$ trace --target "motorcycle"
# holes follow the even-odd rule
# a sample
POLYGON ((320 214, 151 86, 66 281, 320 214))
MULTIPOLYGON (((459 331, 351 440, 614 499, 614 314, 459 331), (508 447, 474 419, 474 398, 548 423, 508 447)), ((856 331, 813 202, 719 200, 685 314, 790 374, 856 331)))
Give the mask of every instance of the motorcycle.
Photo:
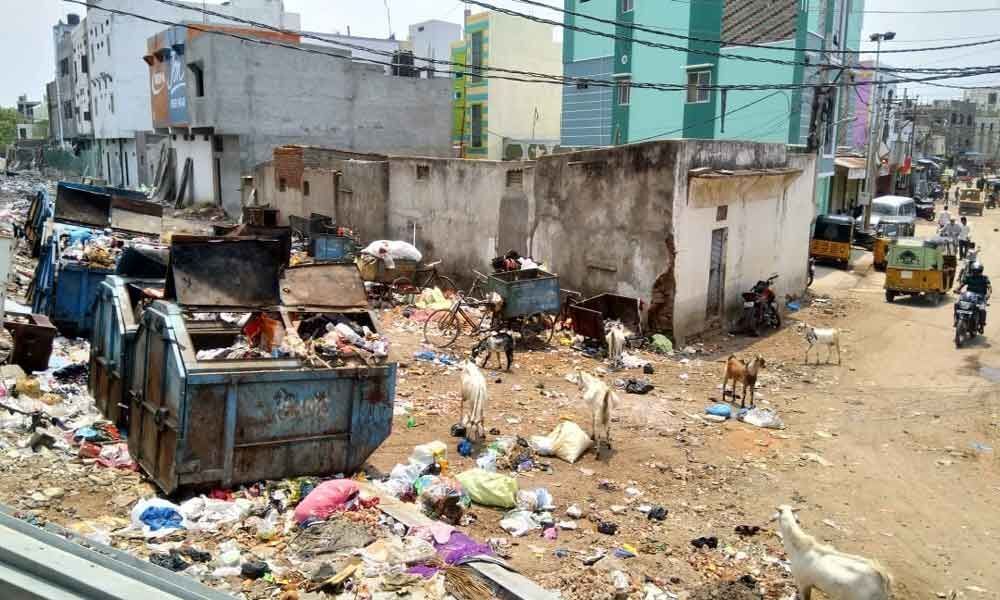
POLYGON ((771 327, 775 329, 780 328, 781 323, 780 316, 776 302, 776 296, 770 287, 778 277, 777 273, 766 280, 758 281, 751 290, 742 294, 744 305, 742 321, 743 329, 755 337, 759 335, 762 326, 771 327))
POLYGON ((955 347, 959 349, 966 339, 971 340, 982 332, 982 326, 980 320, 980 311, 979 307, 982 302, 982 297, 978 294, 966 291, 961 295, 954 308, 955 347))

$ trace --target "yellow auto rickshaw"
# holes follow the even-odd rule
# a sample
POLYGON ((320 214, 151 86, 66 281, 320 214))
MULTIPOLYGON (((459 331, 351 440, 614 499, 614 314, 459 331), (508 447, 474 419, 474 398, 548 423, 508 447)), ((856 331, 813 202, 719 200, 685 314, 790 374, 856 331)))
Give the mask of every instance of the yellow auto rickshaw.
POLYGON ((949 239, 940 237, 925 239, 911 237, 898 239, 890 243, 889 247, 884 288, 887 302, 893 302, 898 295, 916 296, 925 295, 935 304, 939 303, 952 288, 956 274, 957 260, 954 243, 949 239))
POLYGON ((817 217, 812 238, 810 244, 810 257, 818 261, 836 262, 845 268, 849 266, 851 255, 854 227, 854 221, 851 217, 844 215, 823 215, 817 217))
POLYGON ((978 189, 973 187, 960 190, 959 203, 959 215, 971 215, 982 216, 984 212, 985 204, 982 198, 982 192, 978 189))
POLYGON ((886 270, 888 248, 892 240, 905 237, 911 237, 915 235, 915 218, 910 216, 899 216, 893 217, 887 216, 881 218, 875 229, 875 239, 873 245, 873 265, 876 270, 882 271, 886 270))

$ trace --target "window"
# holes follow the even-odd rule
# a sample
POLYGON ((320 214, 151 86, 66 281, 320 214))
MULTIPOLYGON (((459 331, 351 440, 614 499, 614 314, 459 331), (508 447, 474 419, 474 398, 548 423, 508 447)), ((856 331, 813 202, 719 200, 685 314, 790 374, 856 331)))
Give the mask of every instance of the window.
POLYGON ((418 181, 427 180, 429 179, 430 170, 429 165, 416 165, 416 177, 418 181))
POLYGON ((110 110, 111 114, 114 114, 114 97, 113 93, 109 95, 110 101, 110 110))
POLYGON ((287 183, 285 178, 281 177, 278 182, 278 186, 279 192, 285 192, 287 188, 287 183))
POLYGON ((480 81, 483 63, 483 32, 476 32, 472 34, 469 62, 474 81, 480 81))
POLYGON ((305 196, 309 196, 310 194, 310 185, 309 181, 305 180, 303 182, 303 195, 305 196))
POLYGON ((630 104, 631 78, 622 78, 617 81, 617 103, 624 106, 630 104))
POLYGON ((63 117, 66 119, 71 119, 74 117, 73 108, 73 104, 69 101, 65 101, 63 104, 63 117))
POLYGON ((19 128, 19 138, 22 139, 27 139, 27 129, 25 128, 19 128))
POLYGON ((711 85, 711 71, 707 70, 693 70, 688 72, 687 79, 687 103, 702 103, 709 102, 710 98, 710 90, 703 88, 711 85))
POLYGON ((213 136, 213 152, 220 153, 224 151, 224 144, 222 136, 213 136))
POLYGON ((457 71, 454 73, 455 79, 461 79, 464 77, 464 73, 459 71, 457 71))
POLYGON ((483 125, 482 104, 476 104, 471 106, 471 146, 474 148, 479 148, 483 147, 483 125))
POLYGON ((506 173, 506 189, 522 189, 523 185, 523 170, 519 169, 511 170, 506 173))
POLYGON ((83 120, 88 122, 91 121, 91 113, 88 111, 84 111, 83 116, 83 120))
POLYGON ((188 64, 188 66, 192 73, 194 79, 195 97, 204 97, 204 71, 200 64, 194 63, 188 64))
POLYGON ((716 221, 719 222, 725 221, 728 217, 728 205, 717 206, 716 221))
POLYGON ((631 12, 634 7, 634 0, 621 0, 621 12, 624 13, 631 12))
POLYGON ((425 28, 424 26, 418 26, 418 32, 424 32, 425 28))
POLYGON ((951 118, 950 120, 951 124, 955 124, 957 120, 957 116, 956 113, 951 113, 951 118))
POLYGON ((69 58, 64 58, 60 60, 60 76, 64 77, 69 75, 69 58))

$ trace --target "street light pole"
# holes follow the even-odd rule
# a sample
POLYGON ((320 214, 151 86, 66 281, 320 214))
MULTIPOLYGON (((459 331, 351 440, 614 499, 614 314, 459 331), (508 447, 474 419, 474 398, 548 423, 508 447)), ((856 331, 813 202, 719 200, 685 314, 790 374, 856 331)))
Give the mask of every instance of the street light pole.
POLYGON ((866 153, 867 168, 865 189, 868 197, 864 210, 863 230, 867 231, 870 227, 871 219, 871 207, 874 197, 878 167, 877 156, 879 147, 876 141, 878 134, 881 97, 880 68, 880 57, 881 41, 886 40, 891 40, 895 38, 895 32, 873 33, 869 39, 877 43, 875 64, 872 82, 873 88, 869 94, 868 105, 871 120, 866 153))

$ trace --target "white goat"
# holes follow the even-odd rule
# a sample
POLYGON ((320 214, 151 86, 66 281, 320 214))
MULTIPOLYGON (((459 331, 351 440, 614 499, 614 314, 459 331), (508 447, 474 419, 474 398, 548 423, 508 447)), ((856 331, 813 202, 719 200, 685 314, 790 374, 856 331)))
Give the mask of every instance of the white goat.
POLYGON ((617 398, 613 391, 601 380, 585 372, 578 372, 578 387, 583 391, 583 400, 590 409, 592 417, 592 437, 594 441, 596 452, 600 453, 600 440, 598 436, 598 425, 600 425, 605 445, 609 448, 611 447, 610 430, 611 410, 617 402, 617 398))
POLYGON ((626 333, 624 325, 618 321, 609 321, 606 325, 606 340, 609 363, 612 368, 620 368, 626 342, 626 333))
MULTIPOLYGON (((827 362, 829 363, 832 356, 833 348, 836 348, 838 356, 838 365, 841 365, 840 344, 840 330, 835 328, 821 329, 807 326, 805 332, 805 338, 809 345, 806 351, 805 360, 807 365, 809 353, 815 346, 826 346, 828 349, 828 355, 827 362)), ((817 365, 819 362, 819 351, 818 347, 816 351, 817 359, 817 365)))
POLYGON ((882 566, 876 562, 863 557, 847 554, 820 543, 801 529, 791 507, 784 505, 778 508, 778 512, 774 517, 777 521, 785 550, 790 563, 790 568, 798 590, 800 600, 810 600, 813 587, 819 589, 831 600, 888 600, 891 593, 892 579, 882 566))
POLYGON ((485 378, 480 370, 473 361, 466 361, 463 367, 461 397, 461 417, 460 424, 466 428, 466 436, 472 443, 479 443, 485 439, 484 417, 487 401, 487 388, 485 378), (465 411, 465 406, 468 401, 470 408, 469 415, 465 411))

